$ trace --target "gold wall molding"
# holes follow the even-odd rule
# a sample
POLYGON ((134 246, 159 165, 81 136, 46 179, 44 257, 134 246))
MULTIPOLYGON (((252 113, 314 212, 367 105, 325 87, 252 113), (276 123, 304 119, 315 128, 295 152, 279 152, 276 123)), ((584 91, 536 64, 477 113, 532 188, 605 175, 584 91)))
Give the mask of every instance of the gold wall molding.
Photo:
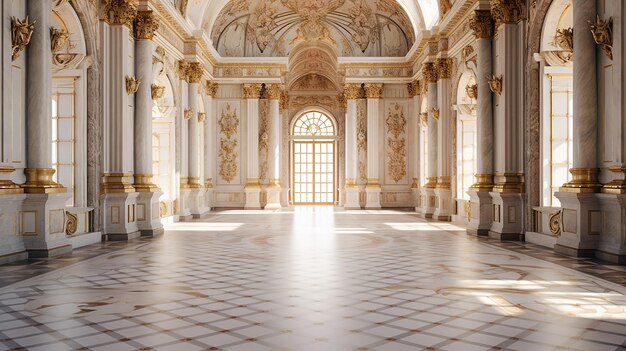
POLYGON ((239 119, 237 115, 237 110, 232 108, 230 104, 227 103, 226 108, 222 110, 220 119, 218 123, 221 133, 226 137, 222 137, 220 141, 219 160, 219 174, 226 182, 231 183, 238 173, 238 166, 237 162, 238 154, 236 150, 238 143, 236 135, 239 125, 239 119))
POLYGON ((395 103, 389 107, 388 114, 386 120, 388 137, 387 138, 388 146, 387 155, 388 159, 387 163, 388 169, 388 174, 395 183, 397 183, 405 177, 407 173, 406 156, 406 140, 404 136, 407 122, 402 105, 395 103))
POLYGON ((159 26, 159 21, 157 17, 152 10, 146 11, 138 11, 135 20, 134 28, 135 30, 135 38, 141 40, 152 40, 159 26))
POLYGON ((436 83, 437 81, 437 70, 435 66, 435 63, 431 62, 427 62, 422 65, 422 72, 424 79, 427 83, 436 83))
POLYGON ((602 20, 598 15, 595 22, 589 20, 590 29, 592 33, 595 43, 599 45, 610 60, 613 60, 613 55, 612 51, 613 45, 613 20, 611 16, 608 20, 602 20))
POLYGON ((128 95, 130 95, 135 94, 138 90, 140 84, 142 84, 140 80, 132 76, 126 76, 126 91, 128 95))
POLYGON ((102 19, 107 23, 111 25, 123 25, 127 27, 131 30, 133 29, 133 25, 137 12, 137 8, 135 4, 132 0, 102 0, 102 5, 101 9, 102 19))
POLYGON ((261 84, 255 83, 251 83, 249 84, 244 84, 243 87, 243 95, 244 99, 260 99, 261 89, 262 88, 261 84))
POLYGON ((345 84, 344 87, 344 94, 346 99, 349 100, 359 99, 361 96, 361 84, 345 84))
POLYGON ((357 150, 365 152, 367 151, 367 117, 364 106, 361 104, 357 104, 357 150))
POLYGON ((365 89, 366 97, 369 99, 378 99, 382 98, 383 92, 383 84, 371 84, 367 83, 369 84, 365 84, 365 89))
POLYGON ((492 39, 494 36, 494 22, 490 10, 475 10, 473 15, 469 19, 469 26, 473 33, 476 39, 492 39))
POLYGON ((495 21, 495 29, 499 28, 503 24, 513 24, 517 23, 522 19, 524 12, 524 0, 491 0, 491 13, 495 21))
POLYGON ((492 77, 486 77, 486 80, 487 78, 489 84, 490 90, 498 96, 501 96, 503 88, 503 79, 502 75, 498 76, 493 75, 492 77))
POLYGON ((176 6, 178 10, 183 17, 187 17, 186 16, 188 5, 188 0, 176 0, 176 6))
POLYGON ((18 58, 29 43, 31 39, 33 33, 35 29, 35 25, 36 21, 30 22, 29 17, 27 16, 22 20, 15 17, 11 17, 12 48, 12 60, 14 61, 18 58))

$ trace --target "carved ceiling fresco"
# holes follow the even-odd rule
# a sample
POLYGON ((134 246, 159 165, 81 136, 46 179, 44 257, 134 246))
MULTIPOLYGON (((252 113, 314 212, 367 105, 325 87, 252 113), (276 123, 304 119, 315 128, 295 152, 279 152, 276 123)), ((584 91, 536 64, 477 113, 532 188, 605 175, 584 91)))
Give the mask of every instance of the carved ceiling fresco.
POLYGON ((212 44, 223 57, 281 57, 288 56, 294 47, 303 42, 323 42, 335 48, 338 56, 350 57, 367 56, 405 56, 416 39, 412 24, 407 15, 395 0, 231 0, 221 11, 211 31, 212 44))

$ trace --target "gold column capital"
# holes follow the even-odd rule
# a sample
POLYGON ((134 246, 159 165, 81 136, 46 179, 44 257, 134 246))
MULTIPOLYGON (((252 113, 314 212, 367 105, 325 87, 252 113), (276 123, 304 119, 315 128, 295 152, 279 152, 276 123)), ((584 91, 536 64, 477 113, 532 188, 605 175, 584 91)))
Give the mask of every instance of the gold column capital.
POLYGON ((218 85, 218 83, 210 80, 207 80, 205 84, 205 91, 207 95, 212 97, 216 97, 217 93, 218 85))
POLYGON ((409 95, 409 97, 414 97, 420 95, 421 89, 421 84, 420 80, 415 80, 407 84, 407 88, 409 95))
POLYGON ((247 84, 243 84, 243 95, 244 99, 260 99, 261 89, 262 88, 261 84, 255 83, 245 83, 247 84))
POLYGON ((135 38, 141 40, 152 40, 154 35, 159 27, 159 21, 157 17, 151 9, 146 11, 138 11, 135 19, 135 23, 134 27, 135 31, 135 38))
POLYGON ((469 19, 469 27, 471 28, 476 39, 492 39, 494 35, 494 22, 490 10, 475 10, 473 15, 469 19))
POLYGON ((435 65, 435 63, 431 62, 427 62, 422 65, 422 72, 424 79, 426 83, 437 83, 437 71, 435 65))
POLYGON ((451 58, 439 58, 437 61, 436 65, 437 77, 438 80, 446 79, 450 79, 451 78, 452 68, 453 62, 451 58))
POLYGON ((503 24, 513 24, 517 23, 521 20, 523 16, 524 6, 524 0, 491 0, 491 14, 495 22, 495 29, 499 28, 503 24))
POLYGON ((204 73, 204 70, 201 63, 199 62, 189 62, 189 64, 187 72, 187 79, 188 83, 193 84, 201 83, 200 82, 204 73))
POLYGON ((267 90, 269 99, 274 100, 280 100, 282 95, 282 91, 281 86, 280 84, 269 84, 266 88, 267 90))
POLYGON ((365 84, 365 89, 366 97, 369 99, 378 99, 382 98, 383 92, 383 84, 372 84, 369 83, 365 84))
POLYGON ((101 15, 102 20, 111 25, 123 25, 127 27, 132 31, 133 29, 134 20, 137 14, 137 8, 134 2, 130 0, 102 0, 101 15))
POLYGON ((357 99, 361 97, 361 84, 356 84, 352 83, 350 84, 345 84, 344 87, 344 95, 347 101, 348 100, 352 100, 357 99))

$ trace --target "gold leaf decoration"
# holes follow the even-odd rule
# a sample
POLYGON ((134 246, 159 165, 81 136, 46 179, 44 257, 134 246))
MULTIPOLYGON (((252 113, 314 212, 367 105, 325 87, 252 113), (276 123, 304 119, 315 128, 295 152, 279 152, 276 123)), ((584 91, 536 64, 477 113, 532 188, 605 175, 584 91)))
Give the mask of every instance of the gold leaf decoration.
POLYGON ((406 176, 406 141, 404 135, 407 122, 403 112, 402 106, 397 103, 390 107, 386 121, 389 136, 387 137, 388 147, 387 155, 388 153, 388 175, 397 183, 406 176))
POLYGON ((12 43, 12 60, 15 61, 20 55, 25 48, 29 43, 35 28, 35 21, 30 22, 27 15, 23 21, 15 17, 11 17, 12 43))
POLYGON ((549 225, 551 233, 555 235, 560 235, 561 231, 562 212, 560 209, 559 211, 549 216, 549 225))
POLYGON ((236 150, 238 143, 235 137, 239 126, 239 120, 236 109, 233 109, 230 104, 226 104, 226 110, 222 110, 221 117, 218 123, 222 134, 226 137, 222 137, 220 141, 219 162, 219 174, 226 182, 230 183, 236 177, 238 170, 237 160, 238 156, 236 150))
POLYGON ((68 235, 72 235, 76 233, 77 230, 78 220, 77 216, 69 212, 66 212, 66 232, 68 235))

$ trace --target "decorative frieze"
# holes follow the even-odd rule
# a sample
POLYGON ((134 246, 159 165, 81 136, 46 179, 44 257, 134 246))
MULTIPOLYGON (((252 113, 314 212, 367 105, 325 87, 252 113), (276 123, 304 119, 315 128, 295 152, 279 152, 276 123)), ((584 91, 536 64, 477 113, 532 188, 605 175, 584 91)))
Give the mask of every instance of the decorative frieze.
POLYGON ((436 71, 437 69, 437 77, 439 80, 444 79, 450 79, 452 72, 452 59, 448 58, 441 58, 437 60, 436 71))
POLYGON ((35 21, 31 22, 30 23, 28 15, 23 21, 15 17, 11 18, 12 46, 12 60, 15 61, 20 55, 25 48, 29 43, 31 39, 33 33, 35 29, 35 21))
POLYGON ((133 28, 133 23, 137 13, 137 9, 136 6, 132 0, 103 0, 102 11, 102 20, 103 20, 111 25, 123 25, 132 30, 133 28))
POLYGON ((491 11, 487 10, 475 10, 473 15, 469 19, 469 27, 471 28, 476 39, 489 39, 493 38, 494 34, 494 23, 493 19, 491 15, 491 11))
POLYGON ((423 64, 422 68, 422 72, 424 79, 427 83, 436 83, 437 81, 437 70, 435 64, 436 63, 428 62, 423 64))
POLYGON ((344 87, 344 94, 346 99, 349 100, 357 99, 361 97, 361 85, 359 84, 346 84, 344 87))
POLYGON ((138 11, 135 21, 135 38, 141 40, 152 40, 154 35, 157 30, 159 26, 159 22, 156 16, 153 11, 150 10, 146 11, 138 11))
POLYGON ((261 84, 255 83, 251 83, 253 84, 244 84, 243 87, 243 97, 246 99, 258 99, 260 98, 261 90, 261 84))
POLYGON ((517 23, 522 19, 524 8, 525 0, 491 0, 491 12, 492 16, 495 21, 495 29, 499 28, 503 24, 513 24, 517 23))
POLYGON ((365 89, 366 97, 369 99, 378 99, 382 98, 383 92, 383 84, 365 84, 365 89))

